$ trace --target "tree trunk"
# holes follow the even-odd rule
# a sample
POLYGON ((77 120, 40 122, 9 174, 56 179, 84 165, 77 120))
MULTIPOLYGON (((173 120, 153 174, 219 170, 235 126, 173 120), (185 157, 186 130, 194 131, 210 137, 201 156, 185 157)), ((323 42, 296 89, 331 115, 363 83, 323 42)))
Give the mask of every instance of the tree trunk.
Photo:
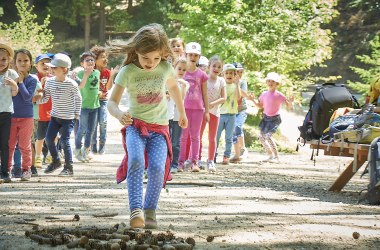
POLYGON ((100 2, 99 13, 99 43, 103 45, 105 42, 105 29, 106 23, 105 10, 105 6, 103 2, 100 2))
POLYGON ((91 24, 91 14, 89 13, 88 12, 85 16, 85 26, 84 43, 85 51, 88 51, 90 48, 90 40, 91 24))

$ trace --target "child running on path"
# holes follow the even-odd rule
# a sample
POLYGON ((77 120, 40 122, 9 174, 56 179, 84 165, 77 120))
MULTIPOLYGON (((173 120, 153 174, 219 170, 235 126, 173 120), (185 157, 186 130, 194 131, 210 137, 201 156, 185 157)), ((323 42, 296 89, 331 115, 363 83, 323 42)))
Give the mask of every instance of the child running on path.
POLYGON ((70 135, 73 129, 75 120, 79 117, 81 108, 82 100, 78 86, 76 82, 67 76, 68 73, 71 66, 71 60, 66 54, 58 53, 53 58, 51 62, 46 64, 52 68, 54 77, 48 79, 43 90, 41 92, 43 98, 36 103, 46 103, 51 97, 52 104, 51 119, 47 130, 46 141, 48 148, 53 159, 53 162, 45 169, 44 173, 51 173, 61 167, 61 162, 56 145, 55 140, 59 130, 61 134, 60 138, 64 153, 65 161, 64 168, 58 176, 73 176, 73 167, 72 152, 70 144, 70 135))
POLYGON ((3 181, 7 183, 11 182, 11 179, 9 175, 8 165, 9 157, 9 136, 11 128, 11 122, 12 114, 14 111, 12 97, 17 95, 18 91, 18 86, 16 81, 19 76, 14 70, 9 68, 10 67, 10 63, 14 55, 13 49, 5 44, 0 44, 0 140, 1 162, 0 177, 3 181))
MULTIPOLYGON (((208 91, 209 99, 210 119, 208 123, 208 137, 209 145, 208 149, 207 168, 208 170, 213 172, 216 171, 214 160, 215 155, 216 151, 216 143, 217 129, 219 124, 220 112, 220 105, 226 101, 226 83, 223 77, 219 76, 223 69, 223 63, 222 59, 218 56, 212 56, 209 61, 209 78, 207 82, 208 91)), ((207 123, 207 122, 204 116, 201 128, 201 144, 199 152, 199 159, 201 159, 202 145, 202 136, 207 123)))
POLYGON ((189 89, 185 97, 184 103, 189 124, 188 128, 183 129, 180 141, 180 151, 178 171, 184 171, 185 167, 184 161, 186 160, 186 146, 189 139, 190 141, 190 148, 189 161, 191 165, 191 171, 195 172, 199 172, 200 170, 198 163, 199 158, 200 138, 200 131, 203 117, 205 117, 206 121, 209 121, 209 105, 207 91, 207 83, 208 77, 205 72, 204 72, 196 66, 201 54, 201 45, 195 42, 191 42, 186 45, 187 70, 183 79, 189 82, 189 89))
POLYGON ((31 141, 34 126, 33 111, 33 106, 32 99, 34 95, 37 84, 37 79, 30 75, 29 73, 32 67, 32 61, 33 61, 31 53, 25 49, 20 49, 15 52, 15 63, 16 69, 19 75, 18 81, 19 93, 13 97, 14 112, 12 116, 12 121, 9 139, 9 147, 8 170, 10 171, 12 167, 12 159, 17 142, 21 153, 22 159, 22 174, 21 181, 28 181, 31 177, 32 156, 31 141))
MULTIPOLYGON (((229 160, 231 153, 232 144, 233 136, 233 132, 235 125, 236 114, 238 113, 238 100, 240 99, 241 95, 240 87, 238 82, 236 82, 236 69, 234 65, 230 64, 225 64, 223 67, 223 72, 224 78, 226 82, 226 100, 221 106, 220 116, 220 120, 217 133, 217 148, 218 148, 221 135, 222 131, 225 130, 225 149, 222 164, 227 165, 229 164, 229 160)), ((215 162, 216 157, 217 153, 214 160, 215 162)))
POLYGON ((179 125, 183 128, 188 125, 180 92, 177 85, 173 68, 165 59, 170 56, 171 52, 167 36, 161 25, 157 24, 150 24, 139 29, 133 37, 125 43, 111 43, 111 53, 126 53, 127 56, 115 80, 115 85, 108 103, 108 109, 111 115, 115 117, 125 126, 123 130, 123 142, 126 153, 122 164, 119 168, 117 174, 117 181, 121 183, 126 177, 127 181, 130 215, 130 224, 132 228, 157 228, 156 211, 161 190, 170 173, 171 146, 168 126, 166 88, 179 110, 179 125), (125 88, 128 94, 129 110, 125 112, 118 107, 125 88), (147 164, 148 179, 144 202, 143 201, 143 183, 144 169, 147 164))
POLYGON ((275 133, 277 129, 281 122, 281 118, 279 113, 281 104, 285 102, 287 106, 291 107, 294 100, 294 95, 289 99, 286 98, 284 94, 278 91, 277 89, 281 81, 280 75, 274 72, 269 72, 266 77, 266 82, 268 89, 261 94, 259 98, 259 102, 255 101, 253 95, 252 98, 253 102, 258 108, 263 109, 263 117, 259 124, 260 130, 260 134, 259 139, 269 157, 263 161, 277 162, 279 161, 278 152, 276 144, 272 137, 273 133, 275 133))

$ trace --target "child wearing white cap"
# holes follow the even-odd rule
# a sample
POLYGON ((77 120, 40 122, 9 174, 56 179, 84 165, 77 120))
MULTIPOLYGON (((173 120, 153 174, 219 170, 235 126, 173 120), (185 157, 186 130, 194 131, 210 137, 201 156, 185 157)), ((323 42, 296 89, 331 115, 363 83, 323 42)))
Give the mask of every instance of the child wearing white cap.
POLYGON ((184 165, 185 160, 191 163, 191 171, 196 172, 200 171, 198 164, 199 157, 200 137, 200 132, 202 121, 204 116, 207 121, 209 121, 209 109, 208 105, 207 82, 208 78, 207 74, 197 67, 197 63, 201 55, 201 47, 199 43, 191 42, 186 45, 187 70, 183 79, 189 82, 189 89, 185 97, 184 103, 187 119, 188 117, 188 128, 183 129, 180 141, 180 151, 178 171, 183 171, 185 166, 184 165), (188 140, 190 140, 190 153, 188 159, 186 159, 186 149, 188 140))
MULTIPOLYGON (((238 101, 241 96, 241 92, 239 84, 236 80, 236 67, 232 64, 225 64, 223 67, 223 75, 226 82, 226 101, 221 105, 220 110, 220 121, 218 126, 217 135, 217 149, 219 144, 219 140, 221 136, 221 134, 225 129, 225 151, 224 151, 222 164, 227 165, 229 164, 232 148, 233 138, 233 134, 235 126, 236 115, 238 114, 238 101)), ((216 153, 215 159, 217 155, 216 153)))
POLYGON ((263 110, 263 117, 259 124, 260 130, 260 134, 259 139, 269 157, 263 161, 277 162, 279 161, 278 152, 276 144, 272 137, 273 133, 275 133, 277 129, 281 122, 281 118, 279 113, 281 105, 284 103, 291 108, 294 100, 294 95, 289 99, 286 98, 284 94, 277 90, 278 87, 281 81, 280 75, 274 72, 269 72, 266 77, 266 82, 268 89, 261 94, 259 98, 259 102, 256 101, 252 95, 252 100, 257 107, 263 110))

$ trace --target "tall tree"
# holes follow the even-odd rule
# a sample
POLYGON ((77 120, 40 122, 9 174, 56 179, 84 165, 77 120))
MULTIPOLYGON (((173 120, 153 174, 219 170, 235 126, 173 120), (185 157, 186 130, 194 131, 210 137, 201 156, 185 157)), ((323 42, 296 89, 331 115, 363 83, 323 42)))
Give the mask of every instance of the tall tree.
POLYGON ((34 7, 29 5, 27 1, 23 0, 16 0, 15 6, 17 10, 18 20, 10 24, 5 24, 0 22, 0 38, 1 42, 6 43, 13 47, 15 49, 26 48, 31 51, 32 55, 36 55, 48 51, 52 46, 51 42, 54 38, 51 31, 48 27, 50 22, 50 16, 45 17, 43 23, 37 23, 37 16, 34 12, 34 7))
POLYGON ((178 0, 183 10, 182 14, 171 15, 173 19, 181 22, 182 26, 180 35, 186 42, 199 41, 203 47, 202 51, 207 57, 219 53, 227 62, 242 61, 249 70, 264 72, 276 71, 289 77, 295 79, 297 72, 307 69, 312 65, 322 62, 331 55, 330 43, 331 35, 330 31, 320 28, 323 24, 329 22, 337 13, 334 8, 337 0, 287 0, 277 1, 242 0, 178 0))

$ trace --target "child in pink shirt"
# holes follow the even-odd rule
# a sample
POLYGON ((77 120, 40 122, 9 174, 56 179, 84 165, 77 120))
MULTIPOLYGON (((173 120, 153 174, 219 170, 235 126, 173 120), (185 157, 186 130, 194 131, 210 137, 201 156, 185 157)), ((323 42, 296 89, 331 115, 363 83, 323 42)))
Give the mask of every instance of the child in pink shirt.
POLYGON ((278 91, 277 89, 281 81, 280 75, 274 72, 267 73, 266 82, 268 89, 262 93, 259 98, 259 102, 255 101, 253 95, 251 99, 258 108, 263 109, 263 117, 259 124, 260 130, 260 134, 259 138, 265 150, 269 157, 263 161, 277 162, 279 161, 278 152, 276 144, 272 137, 273 133, 275 133, 277 129, 281 122, 281 118, 279 113, 282 103, 286 103, 286 105, 291 107, 294 100, 293 96, 289 99, 286 98, 284 94, 278 91))
POLYGON ((183 129, 180 141, 180 151, 178 171, 184 171, 184 163, 186 156, 186 150, 187 140, 190 139, 190 149, 189 160, 191 163, 191 170, 198 173, 200 169, 198 165, 200 141, 200 133, 203 116, 205 116, 206 121, 209 121, 209 113, 207 88, 208 75, 196 66, 201 54, 201 47, 199 43, 191 42, 186 45, 187 70, 183 79, 189 83, 189 89, 185 97, 184 103, 187 119, 188 117, 188 128, 183 129))

